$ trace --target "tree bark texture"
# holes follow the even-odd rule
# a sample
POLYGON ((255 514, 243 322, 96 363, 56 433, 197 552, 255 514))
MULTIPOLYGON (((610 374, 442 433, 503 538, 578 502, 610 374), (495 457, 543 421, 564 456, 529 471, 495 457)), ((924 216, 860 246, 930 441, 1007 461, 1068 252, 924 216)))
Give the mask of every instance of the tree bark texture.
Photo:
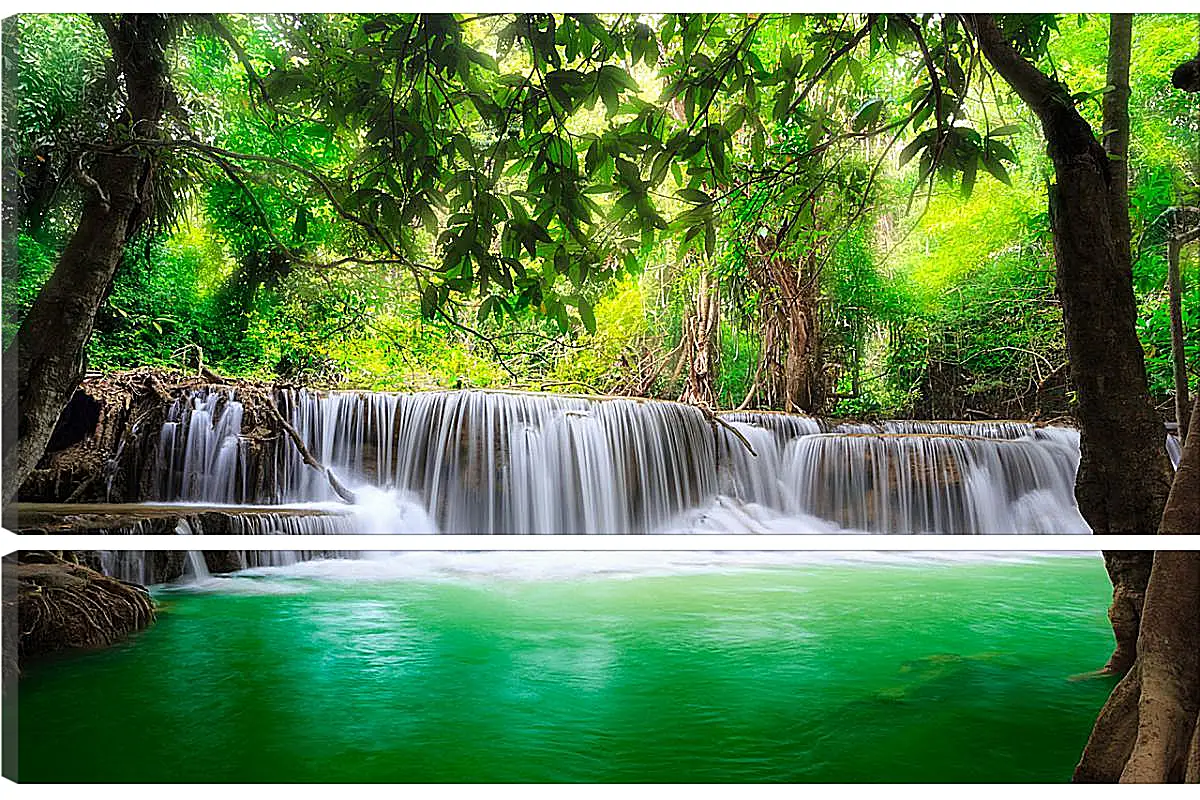
MULTIPOLYGON (((1100 713, 1074 776, 1077 782, 1200 782, 1200 552, 1155 552, 1145 594, 1134 664, 1115 688, 1100 713)), ((1190 534, 1200 529, 1200 403, 1193 409, 1192 422, 1158 534, 1190 534)), ((1106 553, 1106 566, 1115 563, 1130 566, 1136 553, 1106 553)))
POLYGON ((1101 671, 1106 674, 1123 675, 1132 667, 1136 658, 1136 646, 1142 612, 1154 554, 1148 551, 1104 551, 1105 566, 1113 586, 1113 597, 1108 613, 1116 643, 1113 653, 1101 671))
POLYGON ((761 365, 758 407, 779 409, 788 412, 812 413, 818 410, 823 398, 820 362, 820 333, 817 314, 817 281, 811 262, 802 269, 793 261, 778 257, 765 257, 755 271, 753 278, 761 289, 760 298, 762 306, 760 358, 761 365))
POLYGON ((684 347, 683 356, 687 371, 685 387, 680 398, 681 402, 713 408, 718 407, 716 384, 719 366, 719 292, 706 273, 701 273, 693 308, 684 325, 684 347))
POLYGON ((1160 551, 1155 554, 1142 617, 1135 665, 1118 684, 1102 709, 1074 775, 1076 782, 1200 782, 1200 734, 1196 733, 1200 706, 1200 552, 1160 551))
POLYGON ((1171 470, 1163 445, 1164 431, 1148 394, 1143 353, 1136 335, 1136 311, 1129 250, 1118 246, 1113 234, 1113 177, 1107 154, 1073 104, 1065 87, 1040 72, 1007 43, 991 15, 973 15, 972 22, 983 55, 1040 119, 1057 181, 1050 191, 1050 212, 1056 252, 1056 281, 1063 308, 1072 383, 1076 387, 1081 438, 1081 460, 1075 489, 1079 508, 1095 533, 1150 533, 1157 528, 1170 486, 1171 470))
POLYGON ((1182 286, 1180 268, 1181 243, 1178 238, 1170 238, 1168 242, 1168 285, 1176 416, 1180 441, 1186 442, 1189 423, 1189 395, 1184 334, 1181 305, 1182 297, 1182 286))
POLYGON ((1130 122, 1128 103, 1131 94, 1129 80, 1132 40, 1132 14, 1111 14, 1106 77, 1108 91, 1102 99, 1102 119, 1103 143, 1111 173, 1109 198, 1113 243, 1118 252, 1130 253, 1131 232, 1128 191, 1128 155, 1130 136, 1130 122))
MULTIPOLYGON (((124 153, 102 153, 96 157, 79 225, 19 329, 15 342, 16 384, 7 386, 4 398, 6 417, 17 423, 15 447, 6 442, 3 496, 6 507, 42 456, 56 421, 85 373, 85 349, 97 313, 110 288, 113 275, 121 260, 125 244, 152 212, 154 165, 150 156, 132 150, 124 153)), ((100 20, 112 45, 113 56, 127 91, 126 107, 115 129, 125 136, 153 137, 157 131, 170 94, 165 49, 169 39, 171 23, 165 15, 126 14, 100 20)))
POLYGON ((1163 517, 1158 528, 1158 534, 1195 534, 1200 531, 1200 433, 1196 433, 1200 425, 1200 402, 1193 404, 1188 434, 1184 442, 1184 446, 1163 517))

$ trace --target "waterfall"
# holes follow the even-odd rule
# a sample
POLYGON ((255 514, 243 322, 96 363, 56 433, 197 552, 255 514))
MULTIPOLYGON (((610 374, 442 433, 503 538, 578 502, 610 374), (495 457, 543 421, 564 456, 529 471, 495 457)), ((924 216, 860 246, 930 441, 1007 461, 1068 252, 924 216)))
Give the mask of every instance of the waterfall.
POLYGON ((249 493, 245 471, 245 442, 242 436, 243 405, 234 399, 234 390, 202 388, 177 399, 170 407, 160 433, 158 449, 158 491, 160 497, 186 502, 227 503, 248 502, 249 493))
POLYGON ((1166 449, 1173 468, 1177 469, 1182 456, 1182 445, 1179 435, 1175 432, 1169 432, 1166 437, 1166 449))
MULTIPOLYGON (((659 527, 680 510, 712 496, 716 490, 715 443, 710 425, 698 410, 679 404, 625 400, 591 401, 578 398, 484 392, 442 392, 415 394, 299 393, 285 397, 285 413, 322 463, 353 479, 419 497, 440 531, 463 533, 635 533, 659 527)), ((281 495, 290 502, 334 499, 328 484, 293 451, 288 451, 279 467, 281 495)))
MULTIPOLYGON (((782 472, 792 491, 785 493, 791 510, 811 514, 851 529, 897 533, 975 532, 980 533, 1062 533, 1058 526, 1073 520, 1059 512, 1070 509, 1078 457, 1077 439, 1058 435, 1013 438, 922 433, 848 434, 826 433, 795 439, 785 451, 782 472)), ((1072 532, 1085 532, 1078 518, 1072 532)))
MULTIPOLYGON (((190 550, 185 552, 185 570, 180 580, 184 582, 194 583, 203 581, 212 578, 207 565, 204 552, 190 550)), ((179 521, 176 528, 176 535, 192 535, 196 533, 186 518, 179 521)))
POLYGON ((211 579, 214 573, 218 574, 256 568, 290 566, 300 562, 331 558, 342 559, 354 559, 363 556, 359 551, 302 551, 276 550, 242 551, 97 551, 92 565, 104 574, 129 582, 145 586, 171 583, 184 585, 199 583, 211 579))
MULTIPOLYGON (((315 457, 355 490, 360 502, 350 508, 338 502, 327 481, 281 436, 264 456, 241 431, 244 409, 233 387, 194 389, 170 406, 150 468, 158 502, 221 504, 266 504, 279 509, 214 518, 222 533, 440 532, 449 533, 647 533, 672 531, 946 533, 1087 532, 1074 502, 1073 483, 1080 456, 1077 431, 1016 421, 933 421, 837 422, 774 412, 729 412, 712 421, 693 406, 670 402, 485 391, 447 391, 410 394, 344 391, 277 390, 275 402, 315 457)), ((210 532, 202 516, 191 523, 195 532, 210 532)))

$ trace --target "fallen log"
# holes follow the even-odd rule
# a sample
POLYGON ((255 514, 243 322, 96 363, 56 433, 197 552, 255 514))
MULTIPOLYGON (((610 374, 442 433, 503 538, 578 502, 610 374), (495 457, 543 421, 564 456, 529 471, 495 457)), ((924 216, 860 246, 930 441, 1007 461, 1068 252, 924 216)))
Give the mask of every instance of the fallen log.
POLYGON ((264 395, 262 398, 264 407, 268 410, 276 424, 285 432, 296 448, 305 464, 323 474, 334 492, 345 502, 349 504, 356 504, 358 499, 357 494, 345 486, 331 469, 320 462, 312 453, 297 430, 283 416, 271 398, 264 395))

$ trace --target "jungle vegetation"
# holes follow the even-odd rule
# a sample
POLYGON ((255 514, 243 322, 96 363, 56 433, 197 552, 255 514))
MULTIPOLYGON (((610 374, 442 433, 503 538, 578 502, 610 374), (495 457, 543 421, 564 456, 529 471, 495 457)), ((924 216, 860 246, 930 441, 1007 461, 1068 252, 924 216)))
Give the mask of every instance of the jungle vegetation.
POLYGON ((1088 515, 1095 528, 1134 529, 1158 516, 1168 488, 1162 459, 1139 456, 1150 428, 1185 411, 1200 352, 1195 291, 1181 292, 1179 365, 1172 354, 1167 253, 1181 254, 1182 285, 1195 284, 1195 257, 1183 240, 1200 173, 1200 117, 1193 95, 1175 85, 1197 42, 1196 21, 1172 15, 1129 16, 1123 52, 1106 15, 285 15, 19 15, 5 21, 5 200, 4 345, 24 347, 17 384, 24 396, 18 463, 30 463, 83 370, 201 363, 225 375, 361 388, 512 387, 681 399, 721 408, 750 407, 843 416, 1076 418, 1085 439, 1081 488, 1101 507, 1125 485, 1088 450, 1102 428, 1114 460, 1157 477, 1109 509, 1088 515), (1077 181, 1065 167, 1081 158, 1097 163, 1077 181))
MULTIPOLYGON (((1046 390, 1066 387, 1065 350, 1045 192, 1053 171, 1035 117, 975 53, 955 53, 968 38, 956 21, 844 17, 552 17, 410 18, 403 16, 174 18, 165 54, 171 94, 159 135, 182 143, 156 148, 156 208, 128 242, 86 348, 88 368, 102 370, 202 360, 223 374, 382 390, 509 386, 678 398, 688 390, 688 332, 705 334, 712 364, 692 392, 717 406, 791 409, 838 416, 1050 416, 1070 412, 1069 397, 1045 408, 1046 390), (707 303, 714 317, 703 332, 690 323, 707 303), (789 327, 808 329, 812 344, 793 347, 789 327), (936 60, 933 71, 921 64, 919 35, 936 60), (804 325, 782 318, 803 305, 804 325)), ((104 28, 84 15, 20 15, 6 20, 5 166, 14 183, 6 199, 4 342, 9 344, 78 224, 98 146, 120 138, 120 83, 104 28)), ((1166 208, 1194 204, 1200 161, 1200 117, 1194 97, 1171 87, 1171 71, 1196 49, 1197 24, 1187 17, 1136 16, 1131 65, 1129 187, 1138 323, 1150 393, 1165 415, 1174 415, 1165 241, 1153 226, 1166 208)), ((1071 88, 1080 113, 1099 131, 1108 33, 1106 15, 1011 19, 1044 69, 1071 88)), ((1196 292, 1184 291, 1182 318, 1192 387, 1200 354, 1196 292)), ((1194 281, 1196 256, 1184 249, 1184 284, 1194 281)))
MULTIPOLYGON (((1200 358, 1196 254, 1200 120, 1196 18, 1166 15, 747 14, 209 15, 21 15, 4 20, 4 346, 15 371, 5 386, 6 502, 41 456, 59 414, 86 371, 181 364, 248 378, 379 389, 509 387, 669 398, 716 408, 762 408, 840 416, 1070 418, 1081 430, 1080 509, 1096 533, 1153 531, 1179 529, 1178 503, 1189 503, 1162 452, 1163 421, 1185 425, 1200 358)), ((1113 560, 1115 620, 1129 618, 1111 668, 1128 678, 1081 778, 1180 778, 1196 758, 1197 648, 1140 648, 1138 623, 1145 605, 1152 640, 1173 623, 1190 627, 1171 642, 1197 643, 1194 558, 1129 567, 1113 560), (1192 670, 1184 690, 1159 680, 1174 668, 1192 670), (1179 714, 1137 715, 1165 703, 1179 714)), ((1195 445, 1179 474, 1194 477, 1195 445)))

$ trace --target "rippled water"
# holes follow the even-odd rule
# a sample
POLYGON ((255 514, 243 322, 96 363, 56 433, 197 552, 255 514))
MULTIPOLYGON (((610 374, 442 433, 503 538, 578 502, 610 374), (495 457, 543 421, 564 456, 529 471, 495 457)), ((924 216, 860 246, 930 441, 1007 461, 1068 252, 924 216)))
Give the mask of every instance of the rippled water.
POLYGON ((32 665, 20 686, 20 777, 31 781, 1067 781, 1112 682, 1070 679, 1104 663, 1113 641, 1104 615, 1110 590, 1099 554, 1076 556, 850 554, 416 553, 263 569, 158 594, 163 610, 156 625, 119 648, 32 665))

